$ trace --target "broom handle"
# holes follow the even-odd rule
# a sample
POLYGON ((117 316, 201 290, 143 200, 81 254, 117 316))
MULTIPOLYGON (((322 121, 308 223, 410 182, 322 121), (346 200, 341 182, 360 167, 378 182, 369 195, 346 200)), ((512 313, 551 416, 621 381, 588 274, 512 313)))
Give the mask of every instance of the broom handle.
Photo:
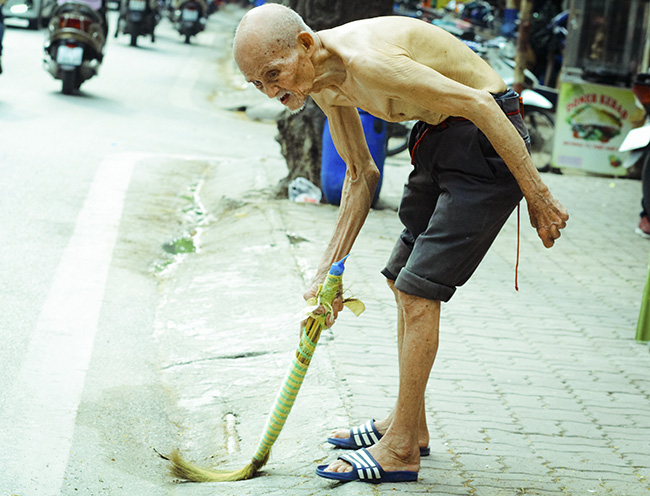
MULTIPOLYGON (((326 319, 327 314, 315 316, 311 314, 307 319, 301 334, 299 345, 282 387, 276 397, 274 406, 269 416, 266 427, 254 456, 253 460, 262 461, 269 452, 280 433, 287 419, 301 386, 312 358, 326 319)), ((340 261, 333 264, 319 293, 319 303, 327 308, 331 306, 332 301, 340 294, 346 257, 340 261)))

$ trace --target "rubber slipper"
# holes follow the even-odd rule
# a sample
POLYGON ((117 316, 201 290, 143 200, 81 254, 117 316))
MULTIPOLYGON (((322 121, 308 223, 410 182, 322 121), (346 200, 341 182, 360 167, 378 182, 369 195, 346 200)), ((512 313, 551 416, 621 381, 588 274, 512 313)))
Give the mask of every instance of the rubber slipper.
MULTIPOLYGON (((382 436, 375 427, 374 418, 365 423, 350 429, 350 437, 346 438, 334 438, 330 437, 326 440, 331 444, 339 448, 346 449, 352 449, 356 450, 362 448, 367 448, 377 443, 382 436)), ((420 447, 420 456, 429 456, 430 452, 430 448, 428 447, 420 447)))
POLYGON ((353 481, 358 480, 364 482, 374 483, 391 482, 407 482, 416 481, 418 476, 418 472, 410 471, 394 471, 388 472, 383 469, 364 447, 354 452, 342 455, 338 458, 351 464, 353 468, 351 472, 326 472, 327 465, 321 465, 317 467, 316 474, 325 478, 342 481, 353 481))

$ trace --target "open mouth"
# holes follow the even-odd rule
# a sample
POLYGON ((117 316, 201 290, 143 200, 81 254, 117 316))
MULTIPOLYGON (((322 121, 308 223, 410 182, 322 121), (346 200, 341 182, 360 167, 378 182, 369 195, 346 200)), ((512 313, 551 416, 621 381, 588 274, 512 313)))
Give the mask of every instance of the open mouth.
POLYGON ((290 97, 290 93, 286 93, 280 97, 280 101, 283 105, 287 105, 286 104, 290 97))

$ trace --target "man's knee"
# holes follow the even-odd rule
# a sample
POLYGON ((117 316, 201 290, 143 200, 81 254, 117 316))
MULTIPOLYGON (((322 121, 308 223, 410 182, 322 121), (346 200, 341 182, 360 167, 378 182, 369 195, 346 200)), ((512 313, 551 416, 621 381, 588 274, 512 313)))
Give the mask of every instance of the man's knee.
POLYGON ((403 292, 393 287, 393 289, 397 296, 399 304, 407 316, 411 318, 428 317, 439 317, 441 304, 440 300, 433 300, 403 292))

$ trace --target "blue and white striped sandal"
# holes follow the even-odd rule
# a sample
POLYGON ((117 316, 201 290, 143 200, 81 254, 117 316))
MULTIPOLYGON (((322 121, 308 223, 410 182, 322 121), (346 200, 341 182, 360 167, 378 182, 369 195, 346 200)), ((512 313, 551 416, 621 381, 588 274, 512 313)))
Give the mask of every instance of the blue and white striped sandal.
MULTIPOLYGON (((377 443, 382 437, 382 436, 375 427, 374 418, 365 423, 350 429, 350 437, 346 438, 336 438, 330 437, 326 440, 331 444, 339 448, 346 449, 352 449, 356 450, 362 448, 367 448, 377 443)), ((420 456, 428 456, 430 453, 430 447, 420 447, 420 456)))
POLYGON ((410 471, 394 471, 388 472, 383 469, 364 447, 354 452, 342 455, 338 458, 351 464, 353 468, 351 472, 330 472, 324 471, 329 465, 321 465, 317 467, 316 474, 322 477, 342 481, 353 481, 358 480, 364 482, 374 483, 391 482, 407 482, 416 481, 418 476, 418 472, 410 471))

